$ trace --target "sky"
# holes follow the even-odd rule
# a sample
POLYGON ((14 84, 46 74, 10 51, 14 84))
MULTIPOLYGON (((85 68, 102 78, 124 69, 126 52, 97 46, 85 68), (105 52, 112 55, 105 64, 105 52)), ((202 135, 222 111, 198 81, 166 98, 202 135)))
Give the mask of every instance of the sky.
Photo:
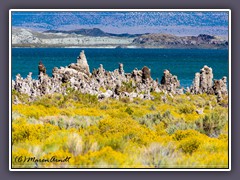
POLYGON ((163 33, 179 35, 190 35, 207 34, 223 36, 228 36, 228 12, 122 12, 117 12, 12 12, 12 27, 19 27, 31 29, 39 31, 52 30, 71 30, 83 28, 99 28, 105 32, 116 33, 128 33, 132 34, 141 33, 163 33))

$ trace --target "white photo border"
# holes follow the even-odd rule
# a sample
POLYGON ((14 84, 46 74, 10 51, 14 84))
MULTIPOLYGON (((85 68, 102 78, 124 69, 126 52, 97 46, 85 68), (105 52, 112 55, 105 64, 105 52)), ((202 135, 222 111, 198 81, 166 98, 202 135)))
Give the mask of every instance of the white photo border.
POLYGON ((9 171, 231 171, 231 9, 10 9, 9 12, 9 171), (228 84, 229 88, 229 92, 228 99, 229 100, 228 107, 228 164, 228 168, 169 168, 158 169, 136 168, 111 168, 97 169, 91 168, 87 169, 75 168, 48 168, 36 169, 24 168, 20 169, 16 168, 12 168, 12 147, 11 143, 12 137, 12 12, 39 12, 44 12, 120 12, 118 11, 125 12, 228 12, 228 41, 229 45, 228 50, 228 62, 229 70, 228 68, 229 77, 228 84))

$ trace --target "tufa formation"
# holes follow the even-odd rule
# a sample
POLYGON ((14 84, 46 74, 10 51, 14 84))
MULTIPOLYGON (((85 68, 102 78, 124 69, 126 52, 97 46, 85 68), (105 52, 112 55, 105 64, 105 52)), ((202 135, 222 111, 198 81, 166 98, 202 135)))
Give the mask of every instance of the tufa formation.
MULTIPOLYGON (((136 68, 130 73, 125 73, 123 64, 121 62, 118 68, 111 72, 104 69, 103 65, 100 64, 99 68, 95 69, 90 74, 89 66, 83 50, 77 58, 77 62, 65 67, 53 68, 52 73, 52 77, 49 77, 46 73, 46 67, 40 62, 38 67, 39 71, 38 79, 32 79, 32 73, 30 72, 27 78, 23 79, 20 74, 17 75, 15 80, 12 80, 12 89, 29 96, 32 101, 36 99, 38 96, 42 96, 48 94, 59 93, 66 94, 69 88, 84 93, 95 95, 101 100, 107 98, 113 98, 117 99, 122 98, 129 98, 133 101, 133 98, 150 99, 155 99, 150 93, 153 92, 163 92, 166 96, 167 92, 171 96, 174 94, 184 94, 184 89, 180 87, 180 82, 176 76, 171 74, 169 70, 164 70, 160 84, 158 79, 154 80, 151 77, 151 72, 149 68, 145 66, 140 70, 136 68)), ((216 95, 218 102, 222 100, 224 95, 228 95, 227 84, 227 78, 225 77, 219 80, 213 80, 213 74, 212 69, 205 65, 198 74, 197 72, 193 81, 193 85, 185 90, 186 92, 194 94, 200 94, 204 93, 216 95)))

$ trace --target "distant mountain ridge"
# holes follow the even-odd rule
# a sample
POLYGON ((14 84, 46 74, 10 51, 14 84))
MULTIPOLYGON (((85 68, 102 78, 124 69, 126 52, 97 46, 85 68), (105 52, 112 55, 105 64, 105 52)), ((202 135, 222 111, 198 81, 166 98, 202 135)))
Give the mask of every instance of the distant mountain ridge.
POLYGON ((116 37, 127 37, 129 38, 138 37, 145 34, 145 35, 150 33, 138 34, 131 34, 125 33, 119 34, 109 33, 105 32, 98 28, 89 29, 85 29, 84 28, 80 29, 66 31, 64 30, 49 30, 42 32, 45 33, 55 33, 72 34, 79 34, 85 36, 102 37, 107 37, 111 36, 116 37))
POLYGON ((197 36, 177 36, 169 34, 149 34, 147 35, 143 35, 134 39, 132 44, 137 44, 144 47, 157 47, 174 48, 172 47, 179 48, 227 48, 228 46, 228 41, 220 37, 206 34, 200 34, 197 36))
POLYGON ((22 28, 12 28, 12 46, 15 47, 75 47, 98 48, 163 48, 168 49, 175 48, 186 49, 190 48, 201 49, 224 49, 228 48, 228 40, 221 37, 205 34, 201 34, 197 36, 178 36, 170 34, 127 34, 129 33, 121 34, 117 34, 109 33, 105 32, 100 29, 96 28, 90 29, 81 29, 65 31, 59 30, 50 30, 42 32, 38 32, 22 28))

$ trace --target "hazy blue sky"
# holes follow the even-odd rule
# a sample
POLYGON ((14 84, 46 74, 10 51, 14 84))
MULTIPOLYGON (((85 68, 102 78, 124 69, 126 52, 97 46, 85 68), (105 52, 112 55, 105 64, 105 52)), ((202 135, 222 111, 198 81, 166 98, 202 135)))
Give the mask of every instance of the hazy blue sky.
POLYGON ((69 30, 83 28, 90 28, 97 27, 107 32, 118 33, 166 33, 180 35, 197 35, 201 33, 226 36, 228 35, 228 12, 12 12, 12 23, 13 27, 21 27, 33 29, 41 31, 53 29, 65 30, 69 30))

